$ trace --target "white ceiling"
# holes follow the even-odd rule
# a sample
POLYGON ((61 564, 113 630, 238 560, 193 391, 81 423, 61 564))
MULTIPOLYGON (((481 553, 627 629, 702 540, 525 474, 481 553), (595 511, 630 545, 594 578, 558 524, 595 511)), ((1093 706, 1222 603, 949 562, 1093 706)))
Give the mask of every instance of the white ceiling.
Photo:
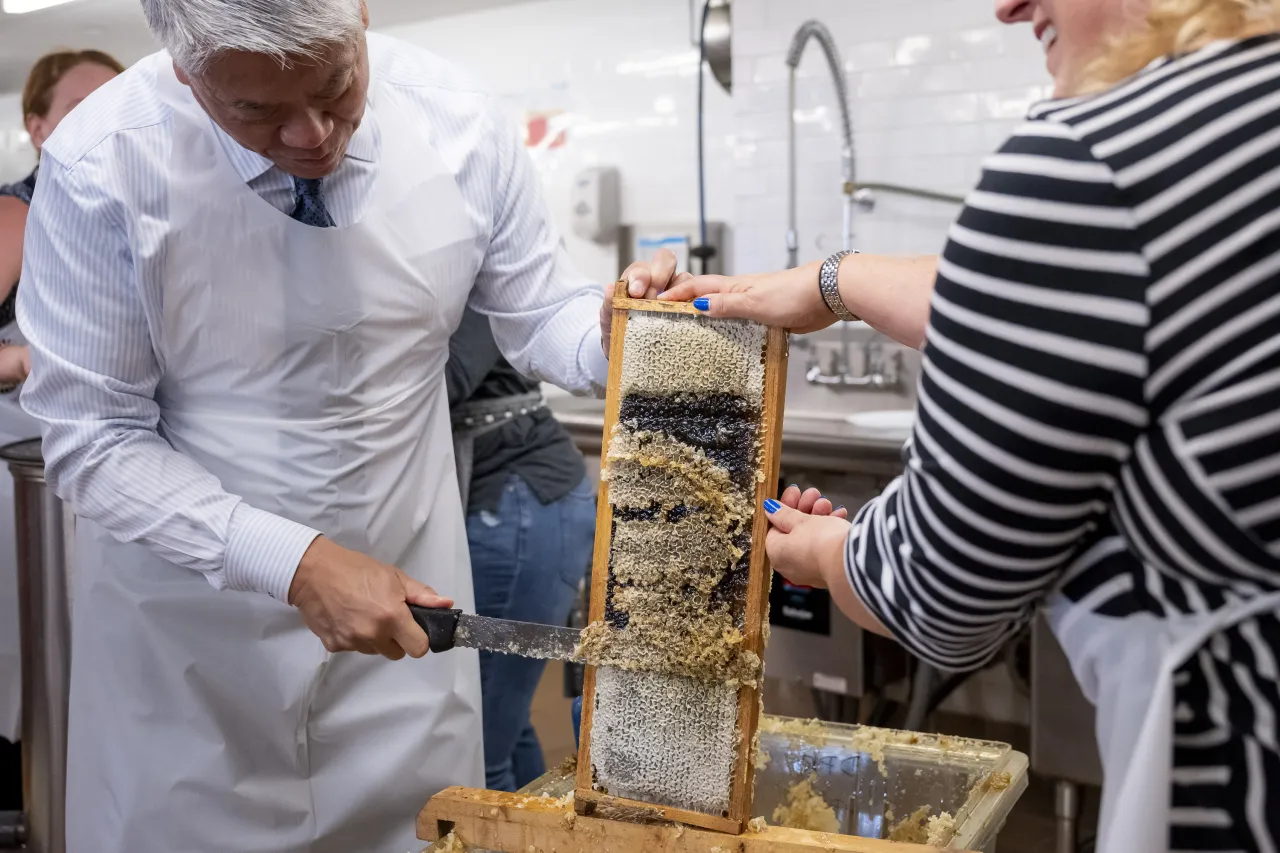
MULTIPOLYGON (((21 90, 30 66, 42 55, 50 50, 95 48, 107 51, 127 65, 156 50, 141 14, 139 0, 75 0, 64 5, 20 15, 0 14, 0 94, 21 90)), ((367 0, 370 10, 371 26, 375 28, 524 2, 529 0, 367 0)))

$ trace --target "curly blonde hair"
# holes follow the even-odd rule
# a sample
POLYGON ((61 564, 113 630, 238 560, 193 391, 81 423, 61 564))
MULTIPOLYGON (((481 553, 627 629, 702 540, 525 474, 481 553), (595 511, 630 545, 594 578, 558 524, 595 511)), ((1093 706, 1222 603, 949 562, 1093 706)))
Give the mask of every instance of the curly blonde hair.
POLYGON ((1221 39, 1243 38, 1280 30, 1280 0, 1151 0, 1145 26, 1134 28, 1111 41, 1102 55, 1090 65, 1080 90, 1081 94, 1103 90, 1136 73, 1152 61, 1165 56, 1184 54, 1221 39))

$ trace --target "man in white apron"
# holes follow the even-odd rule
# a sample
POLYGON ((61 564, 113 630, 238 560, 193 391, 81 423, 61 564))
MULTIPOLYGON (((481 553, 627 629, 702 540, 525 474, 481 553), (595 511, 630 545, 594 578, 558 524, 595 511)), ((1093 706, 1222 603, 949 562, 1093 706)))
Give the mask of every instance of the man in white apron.
POLYGON ((47 477, 80 518, 69 743, 68 848, 73 853, 157 853, 214 849, 269 853, 401 853, 414 848, 414 817, 430 795, 447 785, 483 783, 477 657, 466 651, 392 663, 387 658, 424 655, 427 641, 407 615, 406 601, 471 609, 473 601, 443 375, 448 341, 467 304, 490 316, 497 343, 517 370, 578 392, 600 392, 607 374, 598 325, 602 292, 572 271, 540 198, 532 166, 491 100, 448 64, 398 42, 366 35, 359 0, 299 0, 286 4, 227 4, 222 0, 143 0, 153 30, 168 52, 146 59, 85 102, 48 142, 29 226, 19 314, 34 354, 23 405, 44 422, 47 477))

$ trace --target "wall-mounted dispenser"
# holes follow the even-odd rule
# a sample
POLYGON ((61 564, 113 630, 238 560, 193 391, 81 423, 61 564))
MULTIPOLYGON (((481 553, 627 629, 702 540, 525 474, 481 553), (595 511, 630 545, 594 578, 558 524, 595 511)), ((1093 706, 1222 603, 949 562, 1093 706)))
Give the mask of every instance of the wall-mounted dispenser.
POLYGON ((601 244, 609 244, 617 239, 621 213, 620 176, 616 167, 603 166, 586 169, 575 178, 571 196, 572 229, 577 236, 601 244))

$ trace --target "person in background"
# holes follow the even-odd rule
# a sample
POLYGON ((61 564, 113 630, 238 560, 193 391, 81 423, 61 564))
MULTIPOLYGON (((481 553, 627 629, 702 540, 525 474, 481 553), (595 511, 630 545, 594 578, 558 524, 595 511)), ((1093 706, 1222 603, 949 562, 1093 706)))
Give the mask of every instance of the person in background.
MULTIPOLYGON (((765 507, 774 525, 766 546, 774 568, 794 582, 830 588, 839 607, 865 629, 893 636, 924 660, 949 671, 976 669, 998 652, 1043 605, 1086 695, 1094 702, 1105 776, 1098 853, 1152 853, 1165 850, 1276 850, 1280 841, 1280 377, 1280 1, 1260 0, 998 0, 997 15, 1006 23, 1030 23, 1056 83, 1056 98, 1036 106, 983 171, 939 258, 898 259, 839 255, 800 269, 760 276, 685 279, 666 294, 717 317, 743 317, 804 332, 856 315, 902 342, 924 348, 917 417, 903 475, 848 522, 806 513, 794 488, 765 507)), ((637 270, 636 290, 656 286, 637 270)))
MULTIPOLYGON (((45 141, 68 113, 94 90, 123 71, 123 66, 108 54, 95 50, 53 52, 36 61, 27 78, 21 100, 25 129, 38 155, 45 141)), ((22 247, 28 207, 35 189, 39 166, 16 184, 0 185, 0 393, 9 393, 25 379, 30 367, 29 354, 14 326, 17 286, 22 264, 22 247)))
MULTIPOLYGON (((488 318, 468 309, 450 342, 446 378, 460 488, 467 514, 466 525, 477 613, 486 617, 563 626, 592 556, 596 512, 595 491, 582 457, 566 431, 544 405, 538 384, 517 372, 503 357, 494 340, 488 318)), ((546 769, 541 745, 530 719, 530 706, 546 662, 516 656, 480 652, 486 785, 490 790, 515 791, 542 775, 546 769)))
MULTIPOLYGON (((39 423, 21 410, 16 390, 30 372, 30 354, 14 318, 27 213, 38 175, 38 167, 21 181, 0 186, 0 446, 40 437, 39 423)), ((20 781, 18 750, 9 743, 17 739, 21 706, 21 690, 16 603, 16 539, 14 528, 12 481, 7 470, 0 468, 0 810, 18 807, 9 791, 17 792, 20 781)), ((113 57, 96 50, 53 52, 35 62, 25 83, 21 102, 25 127, 37 154, 58 124, 84 98, 124 69, 113 57)))

